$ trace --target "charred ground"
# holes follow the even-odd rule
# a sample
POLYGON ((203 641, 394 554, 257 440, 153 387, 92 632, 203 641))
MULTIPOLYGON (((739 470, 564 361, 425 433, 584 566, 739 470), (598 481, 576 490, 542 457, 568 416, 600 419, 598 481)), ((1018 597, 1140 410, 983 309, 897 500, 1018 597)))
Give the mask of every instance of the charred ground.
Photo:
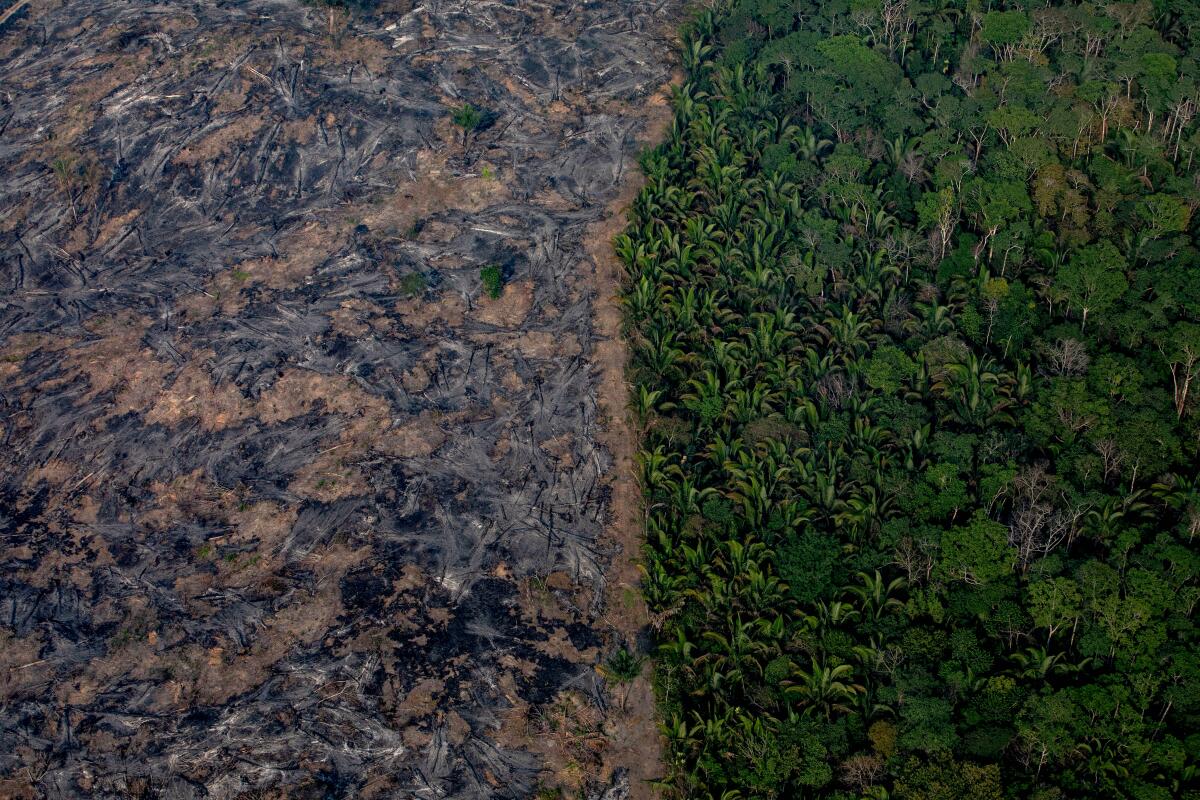
POLYGON ((622 712, 594 667, 637 631, 645 613, 630 586, 631 526, 611 525, 634 490, 624 481, 611 277, 596 244, 633 173, 632 155, 665 117, 673 2, 389 2, 334 15, 294 2, 165 5, 90 1, 28 4, 0 25, 0 208, 0 793, 17 797, 526 797, 543 785, 619 797, 655 770, 644 690, 622 712), (465 101, 495 113, 492 125, 463 141, 448 115, 465 101), (498 300, 483 296, 480 268, 502 266, 507 286, 498 300))

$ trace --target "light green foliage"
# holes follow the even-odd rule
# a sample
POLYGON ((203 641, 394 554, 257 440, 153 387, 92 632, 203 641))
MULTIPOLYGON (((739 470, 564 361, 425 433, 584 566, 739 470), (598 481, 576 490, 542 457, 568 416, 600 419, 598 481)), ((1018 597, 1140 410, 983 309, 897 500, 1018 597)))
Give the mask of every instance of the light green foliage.
POLYGON ((1147 235, 1151 238, 1159 238, 1168 234, 1184 232, 1187 228, 1191 215, 1192 208, 1178 196, 1158 193, 1147 197, 1139 202, 1137 209, 1138 217, 1145 227, 1147 235))
POLYGON ((979 511, 967 525, 947 529, 942 538, 940 572, 947 580, 964 582, 973 585, 992 583, 1012 573, 1016 558, 1016 551, 1007 542, 1007 529, 1001 524, 991 520, 979 511))
POLYGON ((1067 578, 1055 578, 1032 583, 1028 589, 1028 604, 1032 618, 1038 626, 1047 630, 1052 637, 1057 630, 1075 623, 1080 617, 1082 606, 1082 596, 1075 581, 1067 578))
POLYGON ((485 113, 481 110, 469 103, 465 103, 454 111, 452 115, 452 120, 455 125, 462 129, 462 142, 464 146, 468 143, 468 137, 482 126, 486 118, 485 113))
POLYGON ((1129 287, 1123 272, 1126 266, 1125 259, 1111 242, 1104 241, 1078 250, 1059 271, 1055 286, 1081 314, 1081 330, 1086 327, 1089 313, 1104 316, 1129 287))
POLYGON ((897 347, 887 346, 875 351, 865 366, 864 375, 866 381, 869 385, 885 394, 895 394, 912 381, 916 373, 916 365, 910 357, 897 347))

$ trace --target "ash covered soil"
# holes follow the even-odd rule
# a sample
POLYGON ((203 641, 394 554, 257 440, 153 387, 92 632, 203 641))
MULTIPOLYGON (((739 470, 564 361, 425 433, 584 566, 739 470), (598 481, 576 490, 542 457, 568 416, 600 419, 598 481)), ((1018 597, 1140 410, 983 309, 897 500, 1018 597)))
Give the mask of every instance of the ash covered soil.
POLYGON ((608 687, 596 667, 646 622, 634 588, 627 444, 621 445, 620 345, 614 341, 613 270, 599 254, 635 178, 635 154, 668 115, 675 0, 384 2, 346 16, 295 3, 33 2, 11 10, 0 31, 0 657, 0 796, 21 798, 524 797, 557 785, 580 797, 644 796, 658 748, 646 686, 608 687), (495 113, 490 125, 464 142, 448 115, 465 101, 495 113), (507 286, 498 300, 482 292, 480 269, 502 266, 507 286))

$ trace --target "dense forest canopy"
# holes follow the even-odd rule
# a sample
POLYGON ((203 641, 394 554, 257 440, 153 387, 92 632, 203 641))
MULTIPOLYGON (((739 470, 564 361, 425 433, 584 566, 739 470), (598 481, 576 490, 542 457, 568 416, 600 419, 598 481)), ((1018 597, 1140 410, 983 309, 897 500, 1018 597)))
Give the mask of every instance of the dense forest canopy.
POLYGON ((1189 2, 980 3, 903 0, 726 0, 699 14, 684 36, 685 77, 666 142, 642 158, 647 183, 616 246, 629 272, 625 295, 647 517, 644 592, 662 624, 656 680, 671 758, 668 792, 687 798, 1200 798, 1200 474, 1200 255, 1196 241, 1200 4, 1189 2))

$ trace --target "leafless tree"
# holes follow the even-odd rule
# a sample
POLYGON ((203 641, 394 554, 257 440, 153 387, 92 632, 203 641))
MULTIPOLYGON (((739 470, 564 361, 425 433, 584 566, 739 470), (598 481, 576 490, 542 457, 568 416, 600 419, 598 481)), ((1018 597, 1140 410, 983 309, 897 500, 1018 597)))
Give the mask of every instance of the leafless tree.
POLYGON ((1017 550, 1018 564, 1023 573, 1038 558, 1046 556, 1065 542, 1069 544, 1078 533, 1080 521, 1088 510, 1082 506, 1059 507, 1063 500, 1053 478, 1042 465, 1033 465, 1019 472, 1013 482, 1013 508, 1009 526, 1008 543, 1017 550))
POLYGON ((894 553, 894 559, 893 563, 905 571, 909 585, 918 585, 924 581, 928 581, 931 575, 934 564, 934 560, 931 547, 925 542, 916 542, 910 537, 904 537, 899 542, 894 553))
POLYGON ((831 372, 821 377, 816 383, 816 391, 819 397, 832 408, 839 409, 852 397, 854 393, 852 384, 848 381, 845 375, 840 372, 831 372))
POLYGON ((1105 438, 1096 442, 1094 446, 1101 459, 1103 470, 1103 481, 1108 482, 1119 475, 1121 465, 1125 457, 1124 452, 1113 439, 1105 438))
POLYGON ((841 766, 841 777, 843 784, 860 792, 875 784, 883 774, 883 762, 877 755, 869 754, 858 754, 846 760, 841 766))
POLYGON ((1090 358, 1084 344, 1078 340, 1070 338, 1059 338, 1055 343, 1047 348, 1046 357, 1046 370, 1049 374, 1061 377, 1080 375, 1085 372, 1090 362, 1090 358))

